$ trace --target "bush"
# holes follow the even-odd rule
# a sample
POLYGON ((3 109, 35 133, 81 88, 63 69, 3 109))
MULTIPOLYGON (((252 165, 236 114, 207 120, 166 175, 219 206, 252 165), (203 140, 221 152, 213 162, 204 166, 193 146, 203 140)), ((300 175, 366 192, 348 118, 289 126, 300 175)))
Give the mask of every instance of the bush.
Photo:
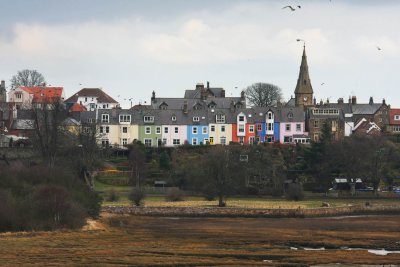
POLYGON ((143 189, 139 188, 133 188, 133 189, 130 193, 128 197, 131 202, 136 206, 140 206, 144 204, 145 193, 143 189))
POLYGON ((114 202, 118 201, 119 200, 119 196, 117 192, 116 192, 114 188, 112 188, 108 195, 107 200, 107 201, 114 202))
POLYGON ((289 184, 288 191, 287 189, 286 195, 286 199, 291 200, 299 201, 304 199, 305 196, 304 193, 302 186, 299 184, 289 184))
POLYGON ((184 199, 184 192, 178 188, 174 187, 175 188, 169 188, 167 191, 166 196, 166 200, 169 201, 183 201, 184 199))

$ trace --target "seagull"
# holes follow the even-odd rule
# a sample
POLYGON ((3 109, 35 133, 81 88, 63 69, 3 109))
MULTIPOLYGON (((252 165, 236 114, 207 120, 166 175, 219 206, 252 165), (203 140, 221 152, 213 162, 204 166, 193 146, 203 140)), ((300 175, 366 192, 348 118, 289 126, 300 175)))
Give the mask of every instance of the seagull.
POLYGON ((288 5, 288 6, 283 7, 282 9, 288 8, 292 11, 295 11, 295 7, 294 9, 293 7, 288 5))
POLYGON ((379 46, 376 46, 376 47, 379 51, 382 50, 379 46))
POLYGON ((300 9, 301 9, 301 6, 300 5, 296 6, 300 9))
POLYGON ((324 85, 326 83, 321 83, 321 85, 324 85))

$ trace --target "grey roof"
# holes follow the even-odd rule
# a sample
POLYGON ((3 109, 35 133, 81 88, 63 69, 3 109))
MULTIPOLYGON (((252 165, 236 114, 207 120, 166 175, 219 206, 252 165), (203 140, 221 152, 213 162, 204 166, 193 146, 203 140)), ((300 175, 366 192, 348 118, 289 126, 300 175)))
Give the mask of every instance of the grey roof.
POLYGON ((11 109, 10 103, 6 103, 2 102, 0 104, 0 116, 1 114, 0 120, 8 120, 10 117, 11 111, 12 113, 12 107, 11 109))
POLYGON ((295 98, 291 97, 291 99, 287 102, 285 106, 290 107, 295 107, 295 98))
MULTIPOLYGON (((185 91, 184 98, 187 99, 200 99, 201 97, 201 90, 197 89, 192 90, 190 89, 186 90, 185 91)), ((223 88, 205 88, 205 89, 210 91, 214 96, 214 97, 218 98, 223 97, 222 94, 223 88)))
POLYGON ((305 120, 305 113, 303 107, 280 107, 282 108, 277 108, 275 114, 275 121, 280 122, 304 122, 305 120))
POLYGON ((208 114, 208 122, 211 123, 216 123, 216 115, 225 115, 225 124, 229 124, 236 123, 237 117, 238 112, 234 110, 231 111, 230 109, 215 108, 211 108, 207 110, 208 114))
POLYGON ((204 101, 199 99, 171 98, 155 98, 155 101, 151 104, 153 109, 159 109, 161 104, 166 104, 166 108, 175 110, 182 109, 184 105, 185 101, 188 105, 188 110, 192 110, 194 106, 199 105, 204 108, 208 107, 210 103, 214 102, 217 108, 229 108, 232 101, 236 104, 241 102, 245 107, 245 103, 242 103, 240 97, 226 97, 224 98, 210 98, 204 101))
POLYGON ((79 122, 82 123, 88 123, 89 121, 89 119, 95 120, 96 116, 96 112, 94 111, 84 111, 82 112, 70 112, 69 116, 73 118, 79 122))
POLYGON ((376 113, 382 105, 382 103, 373 103, 371 104, 355 104, 351 105, 353 114, 360 114, 364 115, 371 114, 371 115, 376 113))

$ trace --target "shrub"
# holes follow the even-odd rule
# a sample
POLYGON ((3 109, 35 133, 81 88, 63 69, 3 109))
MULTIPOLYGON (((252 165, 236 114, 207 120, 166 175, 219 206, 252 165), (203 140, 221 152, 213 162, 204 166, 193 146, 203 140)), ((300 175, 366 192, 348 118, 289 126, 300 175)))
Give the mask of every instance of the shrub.
POLYGON ((116 192, 114 188, 112 188, 108 195, 107 200, 107 201, 114 202, 118 201, 119 200, 119 196, 117 192, 116 192))
POLYGON ((286 195, 286 199, 291 200, 299 201, 304 199, 304 192, 302 186, 299 184, 289 184, 288 191, 287 189, 286 195))
POLYGON ((168 189, 166 195, 166 200, 169 201, 183 201, 184 199, 184 192, 178 188, 174 187, 168 189))
POLYGON ((131 202, 136 206, 140 206, 144 204, 145 193, 143 189, 139 188, 133 188, 133 189, 130 193, 128 197, 131 202))

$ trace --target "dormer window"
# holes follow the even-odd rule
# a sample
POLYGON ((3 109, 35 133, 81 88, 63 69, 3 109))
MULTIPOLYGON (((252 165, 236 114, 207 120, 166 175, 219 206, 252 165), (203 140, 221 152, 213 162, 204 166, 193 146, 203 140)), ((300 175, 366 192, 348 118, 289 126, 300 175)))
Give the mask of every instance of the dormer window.
POLYGON ((291 113, 288 113, 288 118, 291 119, 293 118, 293 113, 289 112, 291 113))
POLYGON ((176 116, 172 116, 171 119, 172 121, 176 121, 176 116))
POLYGON ((272 120, 273 118, 273 113, 272 112, 268 112, 267 117, 268 115, 268 120, 272 120))
POLYGON ((400 120, 400 115, 395 115, 394 118, 394 120, 400 120))
POLYGON ((238 118, 239 122, 244 122, 244 115, 240 115, 238 118))
POLYGON ((201 119, 197 116, 196 116, 194 117, 193 118, 193 122, 199 122, 200 120, 201 119))
POLYGON ((216 116, 216 123, 225 123, 225 115, 221 114, 217 115, 216 116))
POLYGON ((122 122, 129 122, 130 124, 131 120, 131 115, 119 115, 119 120, 120 124, 122 122))
POLYGON ((147 123, 153 123, 154 121, 154 116, 144 116, 144 122, 147 123))
POLYGON ((101 122, 104 123, 109 123, 109 114, 102 114, 102 117, 101 122))

